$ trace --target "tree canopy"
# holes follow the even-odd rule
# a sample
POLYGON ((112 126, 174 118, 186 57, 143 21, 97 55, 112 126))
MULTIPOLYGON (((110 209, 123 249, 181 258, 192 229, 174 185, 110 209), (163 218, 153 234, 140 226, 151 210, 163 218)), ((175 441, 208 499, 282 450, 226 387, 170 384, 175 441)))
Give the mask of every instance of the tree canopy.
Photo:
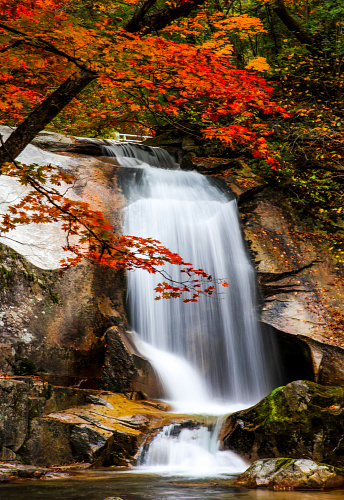
MULTIPOLYGON (((17 128, 0 148, 0 163, 3 173, 14 176, 33 187, 31 198, 21 202, 3 222, 2 232, 16 224, 34 219, 42 222, 42 205, 51 207, 44 221, 62 219, 67 230, 80 236, 82 243, 89 242, 90 258, 114 267, 148 267, 152 272, 167 259, 178 264, 184 264, 156 242, 111 235, 111 228, 99 213, 90 215, 87 207, 61 198, 57 190, 47 187, 47 179, 57 173, 12 162, 41 129, 48 127, 69 133, 109 137, 116 131, 155 133, 161 126, 173 127, 183 133, 218 144, 220 155, 230 149, 253 161, 252 166, 270 182, 291 193, 297 205, 319 218, 326 216, 325 202, 330 202, 331 214, 340 214, 342 204, 334 196, 334 174, 341 163, 343 63, 344 43, 342 32, 344 8, 338 0, 208 0, 181 0, 176 2, 157 0, 101 0, 97 2, 74 0, 0 0, 0 50, 2 61, 0 72, 0 120, 17 128), (141 251, 146 258, 139 260, 141 251)), ((166 283, 162 289, 166 296, 179 295, 184 285, 166 283)), ((85 253, 82 246, 73 248, 78 259, 85 253)), ((195 286, 193 300, 197 300, 199 282, 195 286)), ((187 275, 196 271, 185 265, 187 275)), ((71 182, 57 177, 52 182, 71 182)), ((207 294, 214 289, 206 285, 207 294)))

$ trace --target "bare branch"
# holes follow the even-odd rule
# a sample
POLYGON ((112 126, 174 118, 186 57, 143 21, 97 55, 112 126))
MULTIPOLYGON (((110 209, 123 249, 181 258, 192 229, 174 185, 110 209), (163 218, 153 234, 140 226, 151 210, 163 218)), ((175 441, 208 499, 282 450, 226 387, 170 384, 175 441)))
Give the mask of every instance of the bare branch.
POLYGON ((0 53, 2 53, 6 52, 6 51, 16 47, 20 45, 23 41, 24 40, 18 40, 13 43, 7 46, 2 48, 1 50, 0 48, 0 53))

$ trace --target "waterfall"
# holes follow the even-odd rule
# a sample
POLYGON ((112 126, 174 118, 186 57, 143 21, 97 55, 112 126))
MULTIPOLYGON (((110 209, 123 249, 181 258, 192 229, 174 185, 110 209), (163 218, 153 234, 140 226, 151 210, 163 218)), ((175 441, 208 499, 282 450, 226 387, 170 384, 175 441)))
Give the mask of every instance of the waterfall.
POLYGON ((179 424, 172 424, 165 426, 161 432, 157 435, 150 445, 148 451, 144 454, 142 453, 140 473, 152 472, 162 474, 188 476, 199 476, 203 477, 229 473, 233 474, 242 472, 248 465, 239 457, 234 453, 230 451, 219 451, 218 435, 222 421, 220 418, 213 429, 204 426, 194 429, 179 429, 179 424))
MULTIPOLYGON (((201 297, 198 304, 184 303, 181 299, 155 300, 154 288, 162 277, 139 270, 128 273, 128 307, 131 325, 137 336, 138 349, 152 362, 160 376, 166 392, 166 399, 172 402, 176 411, 215 414, 221 414, 254 404, 275 386, 273 378, 277 360, 273 346, 264 346, 257 318, 254 271, 244 246, 235 198, 214 181, 194 171, 182 171, 165 150, 127 144, 104 147, 104 154, 115 156, 120 164, 134 169, 125 188, 128 202, 123 215, 123 234, 154 238, 197 268, 201 268, 214 277, 228 281, 229 288, 219 287, 215 295, 201 297)), ((190 449, 197 433, 203 437, 199 439, 204 456, 211 454, 209 431, 182 431, 178 439, 170 440, 171 429, 164 429, 152 444, 146 460, 157 460, 152 457, 164 456, 170 464, 182 461, 175 449, 190 449)), ((183 281, 183 276, 177 266, 168 265, 165 270, 175 281, 183 281)))

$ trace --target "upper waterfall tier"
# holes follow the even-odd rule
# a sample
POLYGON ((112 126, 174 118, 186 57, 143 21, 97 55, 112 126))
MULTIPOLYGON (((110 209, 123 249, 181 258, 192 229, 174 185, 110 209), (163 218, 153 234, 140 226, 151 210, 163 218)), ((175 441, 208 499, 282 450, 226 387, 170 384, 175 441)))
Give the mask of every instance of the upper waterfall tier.
POLYGON ((104 156, 115 157, 120 165, 127 167, 137 167, 143 164, 168 169, 175 169, 180 167, 166 150, 156 147, 150 147, 142 144, 122 143, 115 142, 111 143, 108 139, 107 145, 101 145, 104 156))

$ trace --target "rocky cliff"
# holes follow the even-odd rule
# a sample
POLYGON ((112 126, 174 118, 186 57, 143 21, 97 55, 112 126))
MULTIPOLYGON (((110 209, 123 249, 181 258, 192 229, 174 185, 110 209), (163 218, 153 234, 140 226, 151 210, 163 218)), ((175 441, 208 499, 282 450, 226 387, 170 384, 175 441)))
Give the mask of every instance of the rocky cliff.
MULTIPOLYGON (((56 224, 19 227, 9 238, 0 238, 0 372, 4 375, 2 391, 7 394, 8 377, 13 378, 10 392, 23 391, 23 431, 20 436, 7 438, 2 443, 2 460, 14 460, 21 456, 31 463, 52 464, 43 451, 45 436, 61 425, 66 430, 66 452, 55 463, 76 460, 89 460, 82 444, 87 436, 89 449, 95 450, 90 462, 107 463, 109 441, 114 442, 114 431, 107 429, 109 421, 98 423, 90 422, 99 408, 74 409, 91 403, 83 391, 110 391, 123 394, 123 400, 109 403, 114 406, 124 404, 127 398, 156 398, 162 395, 162 389, 149 363, 136 352, 131 340, 124 306, 125 282, 123 273, 101 268, 85 262, 75 267, 62 271, 58 265, 65 236, 56 224), (38 377, 42 393, 52 386, 68 387, 79 401, 47 411, 47 402, 38 401, 38 414, 32 417, 33 398, 48 398, 29 386, 28 379, 23 377, 38 377), (87 428, 89 424, 101 428, 104 436, 100 437, 87 428), (30 438, 33 427, 38 438, 30 438), (98 454, 97 439, 103 443, 98 454), (62 411, 68 414, 51 415, 62 411)), ((221 183, 237 195, 247 247, 256 266, 264 333, 267 343, 272 339, 279 344, 286 382, 299 379, 315 380, 323 384, 344 386, 343 288, 342 267, 330 258, 325 237, 319 242, 315 235, 300 226, 282 195, 263 183, 243 164, 236 160, 235 168, 223 169, 223 160, 214 159, 200 160, 192 155, 192 145, 186 143, 174 151, 180 156, 184 168, 196 168, 207 175, 221 176, 221 183)), ((101 141, 83 140, 43 132, 22 154, 19 160, 26 163, 52 164, 74 174, 76 181, 68 196, 88 201, 92 208, 103 210, 116 229, 120 227, 120 211, 125 199, 122 189, 124 171, 113 158, 102 157, 101 141)), ((1 211, 15 197, 19 196, 22 188, 12 179, 2 177, 0 181, 1 211)), ((131 458, 136 454, 137 445, 132 448, 131 458)), ((4 127, 0 130, 4 134, 11 132, 4 127)), ((108 402, 110 393, 104 393, 108 402)))

